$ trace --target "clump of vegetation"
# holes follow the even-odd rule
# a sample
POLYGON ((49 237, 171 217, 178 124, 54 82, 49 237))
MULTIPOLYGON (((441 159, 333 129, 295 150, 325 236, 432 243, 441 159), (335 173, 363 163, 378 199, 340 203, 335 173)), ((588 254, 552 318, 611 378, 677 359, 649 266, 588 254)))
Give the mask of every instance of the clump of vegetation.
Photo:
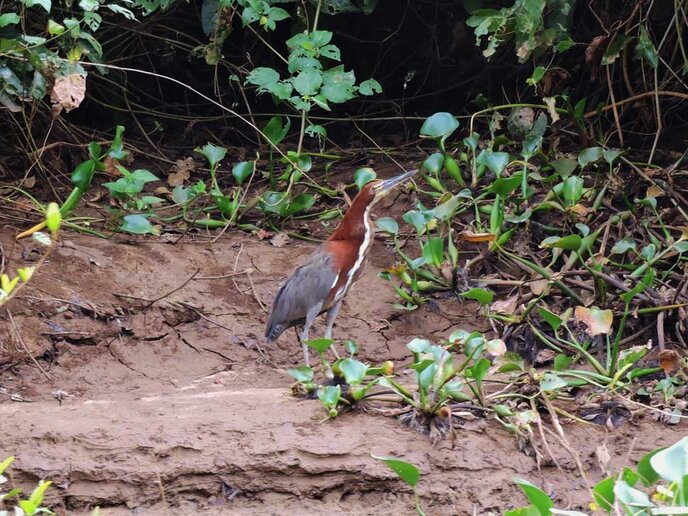
MULTIPOLYGON (((640 459, 636 468, 625 467, 622 471, 597 483, 593 489, 590 507, 593 511, 601 510, 608 514, 651 515, 688 514, 688 438, 684 438, 671 446, 654 450, 640 459)), ((573 516, 587 516, 584 512, 560 510, 554 508, 554 503, 546 493, 531 483, 523 479, 513 480, 523 491, 531 505, 506 512, 504 516, 516 516, 562 514, 573 516)))

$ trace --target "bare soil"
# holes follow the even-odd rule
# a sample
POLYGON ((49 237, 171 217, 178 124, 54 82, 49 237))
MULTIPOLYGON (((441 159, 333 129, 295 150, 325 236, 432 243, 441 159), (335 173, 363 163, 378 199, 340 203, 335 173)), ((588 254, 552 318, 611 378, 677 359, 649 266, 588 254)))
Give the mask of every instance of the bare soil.
MULTIPOLYGON (((414 514, 410 490, 369 454, 398 456, 417 464, 423 472, 419 492, 428 514, 499 514, 526 501, 510 480, 515 476, 526 478, 551 492, 560 508, 587 509, 588 491, 569 452, 551 442, 560 469, 549 460, 540 465, 520 450, 516 438, 491 419, 471 420, 458 430, 457 438, 432 445, 428 437, 406 427, 394 418, 362 413, 347 413, 325 423, 319 401, 292 398, 286 369, 302 363, 302 350, 292 329, 274 345, 266 345, 263 338, 266 310, 280 282, 311 250, 314 245, 294 240, 280 248, 251 236, 234 233, 211 245, 205 236, 173 243, 177 237, 144 240, 119 236, 106 240, 67 233, 34 282, 9 305, 16 326, 3 313, 0 317, 0 456, 15 455, 14 482, 27 486, 43 477, 55 482, 48 501, 62 514, 82 514, 97 504, 111 514, 414 514), (44 374, 27 356, 27 350, 44 370, 44 374)), ((340 312, 334 335, 357 340, 364 360, 377 363, 391 358, 399 367, 410 357, 404 345, 415 336, 440 338, 457 328, 488 330, 485 321, 476 319, 477 307, 451 298, 436 300, 409 314, 392 309, 393 292, 376 273, 393 262, 393 252, 377 241, 367 269, 340 312)), ((610 469, 617 469, 656 447, 673 443, 686 433, 686 423, 667 428, 640 413, 616 430, 565 421, 564 431, 592 482, 604 475, 594 451, 605 443, 612 457, 610 469)), ((14 267, 29 263, 37 257, 30 242, 13 243, 13 233, 5 230, 0 239, 14 267)))

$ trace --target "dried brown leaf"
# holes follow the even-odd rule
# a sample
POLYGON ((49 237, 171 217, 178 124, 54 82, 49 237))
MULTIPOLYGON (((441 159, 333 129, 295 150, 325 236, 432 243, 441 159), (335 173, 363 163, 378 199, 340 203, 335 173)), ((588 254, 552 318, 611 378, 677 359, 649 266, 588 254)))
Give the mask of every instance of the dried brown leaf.
POLYGON ((168 184, 173 187, 181 185, 190 178, 191 172, 196 171, 196 164, 191 156, 186 158, 177 160, 170 170, 167 180, 168 184))
POLYGON ((288 244, 291 239, 286 233, 282 232, 273 236, 270 240, 270 242, 274 247, 281 248, 288 244))
POLYGON ((51 100, 53 104, 52 114, 54 118, 60 115, 62 111, 69 112, 77 108, 81 104, 85 97, 86 87, 86 75, 76 73, 65 76, 57 77, 54 83, 51 93, 51 100))

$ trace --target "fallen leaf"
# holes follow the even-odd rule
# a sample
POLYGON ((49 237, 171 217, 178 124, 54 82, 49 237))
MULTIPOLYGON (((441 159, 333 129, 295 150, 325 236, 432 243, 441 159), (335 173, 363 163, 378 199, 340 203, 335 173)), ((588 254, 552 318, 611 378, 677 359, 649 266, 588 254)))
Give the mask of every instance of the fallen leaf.
POLYGON ((273 236, 273 233, 268 231, 264 229, 261 229, 257 231, 256 236, 258 240, 262 241, 273 236))
POLYGON ((665 349, 659 353, 660 366, 664 372, 668 375, 672 375, 676 373, 680 370, 681 366, 681 358, 679 354, 674 350, 665 349))
POLYGON ((554 350, 546 348, 547 349, 541 349, 537 354, 535 358, 535 364, 542 365, 552 362, 556 356, 556 352, 554 350))
POLYGON ((604 443, 596 448, 595 453, 596 457, 601 468, 605 473, 605 474, 609 474, 609 465, 611 461, 611 455, 605 443, 604 443))
POLYGON ((590 213, 591 209, 584 205, 580 203, 578 203, 568 208, 568 211, 572 212, 578 215, 579 219, 583 219, 590 213))
POLYGON ((551 123, 553 124, 561 118, 556 110, 556 98, 552 97, 544 97, 544 101, 551 119, 551 123))
POLYGON ((646 197, 650 197, 654 198, 663 196, 665 193, 663 189, 656 185, 652 185, 647 189, 646 193, 646 197))
POLYGON ((608 36, 596 36, 586 48, 585 57, 586 64, 591 68, 590 80, 595 80, 598 74, 601 60, 607 47, 608 40, 608 36))
POLYGON ((528 285, 532 293, 537 296, 541 295, 547 288, 549 284, 549 280, 545 279, 542 279, 529 282, 528 285))
POLYGON ((27 178, 24 181, 22 186, 25 188, 30 189, 34 187, 36 183, 36 178, 35 176, 31 176, 27 178))
POLYGON ((460 239, 467 242, 471 242, 475 243, 495 241, 495 235, 491 233, 475 233, 468 231, 462 231, 459 235, 460 239))
POLYGON ((493 312, 500 313, 508 315, 512 315, 515 311, 517 306, 518 296, 517 294, 506 299, 494 301, 490 307, 490 310, 493 312))
POLYGON ((601 310, 595 307, 589 308, 582 306, 576 306, 574 314, 575 318, 577 321, 585 323, 588 328, 588 334, 591 336, 610 333, 613 321, 613 312, 610 310, 601 310))
POLYGON ((155 188, 154 192, 156 196, 161 196, 165 195, 167 196, 171 196, 172 192, 167 188, 163 186, 162 186, 155 188))
POLYGON ((121 164, 120 161, 109 156, 106 156, 103 161, 105 168, 105 173, 114 176, 121 176, 121 172, 116 168, 121 164))
POLYGON ((86 86, 86 75, 75 73, 69 75, 56 78, 51 93, 51 100, 53 104, 52 115, 55 118, 59 116, 63 110, 69 112, 78 107, 85 98, 86 86))
POLYGON ((270 239, 270 242, 274 247, 281 248, 288 244, 291 239, 286 233, 282 232, 275 235, 270 239))
POLYGON ((191 172, 195 171, 196 164, 191 156, 186 158, 177 160, 170 170, 167 180, 168 184, 173 187, 181 185, 190 178, 191 172))

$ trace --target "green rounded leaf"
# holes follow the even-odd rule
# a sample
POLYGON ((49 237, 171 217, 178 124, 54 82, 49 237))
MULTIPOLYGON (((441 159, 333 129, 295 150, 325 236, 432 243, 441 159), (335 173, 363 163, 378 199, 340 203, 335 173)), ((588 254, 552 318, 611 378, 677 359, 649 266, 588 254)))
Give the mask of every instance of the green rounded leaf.
POLYGON ((363 380, 366 374, 368 369, 367 365, 357 360, 349 358, 344 358, 341 362, 339 366, 344 376, 346 383, 350 385, 360 384, 363 380))
POLYGON ((359 86, 359 93, 363 95, 368 96, 372 95, 376 93, 382 93, 382 87, 377 80, 371 78, 362 82, 359 86))
POLYGON ((312 368, 307 366, 301 366, 294 369, 290 369, 286 372, 294 378, 299 382, 303 383, 307 383, 312 381, 314 377, 314 372, 312 368))
POLYGON ((334 342, 332 339, 321 338, 319 339, 313 339, 306 341, 304 341, 307 345, 315 350, 319 353, 323 353, 327 351, 334 342))
POLYGON ((495 175, 499 176, 509 164, 510 158, 509 154, 504 152, 494 152, 490 150, 484 150, 477 158, 477 164, 483 164, 489 168, 495 175))
POLYGON ((367 183, 373 180, 377 177, 376 173, 373 169, 368 167, 364 167, 359 169, 354 172, 354 181, 360 191, 367 183))
POLYGON ((398 223, 393 218, 389 217, 382 217, 376 221, 376 225, 380 230, 389 234, 393 236, 397 236, 399 230, 398 223))
POLYGON ((478 288, 473 288, 461 294, 464 298, 475 300, 479 302, 483 306, 487 305, 491 303, 494 297, 494 293, 490 291, 484 289, 478 288))
POLYGON ((147 216, 140 214, 136 214, 132 215, 128 215, 123 218, 123 223, 120 230, 135 234, 154 234, 155 231, 147 216))
POLYGON ((441 138, 445 139, 453 133, 459 126, 459 121, 451 114, 447 112, 438 112, 429 117, 422 126, 420 132, 420 136, 423 137, 436 139, 441 138))
POLYGON ((680 485, 685 481, 685 477, 688 476, 688 437, 685 437, 673 445, 657 453, 650 458, 650 463, 655 472, 665 480, 677 483, 680 485))
POLYGON ((236 181, 240 185, 252 174, 254 169, 255 163, 254 161, 245 161, 237 163, 233 166, 232 170, 232 174, 236 181))
POLYGON ((383 457, 370 454, 373 458, 382 461, 402 480, 410 486, 414 488, 416 487, 420 478, 420 470, 414 465, 408 462, 392 457, 383 457))
POLYGON ((602 147, 590 147, 592 148, 587 148, 582 151, 581 152, 578 157, 578 162, 583 169, 588 165, 592 163, 596 162, 603 158, 603 154, 604 150, 602 147))
POLYGON ((323 78, 321 74, 318 70, 311 69, 307 69, 300 72, 292 81, 294 88, 302 95, 312 96, 318 93, 323 81, 323 78))
POLYGON ((547 238, 541 242, 540 247, 543 248, 552 248, 550 247, 560 248, 573 251, 578 251, 582 244, 582 239, 580 235, 569 235, 564 237, 557 237, 555 236, 547 238))
POLYGON ((427 157, 423 163, 422 168, 434 175, 438 175, 442 169, 444 162, 444 156, 441 152, 436 152, 427 157))

